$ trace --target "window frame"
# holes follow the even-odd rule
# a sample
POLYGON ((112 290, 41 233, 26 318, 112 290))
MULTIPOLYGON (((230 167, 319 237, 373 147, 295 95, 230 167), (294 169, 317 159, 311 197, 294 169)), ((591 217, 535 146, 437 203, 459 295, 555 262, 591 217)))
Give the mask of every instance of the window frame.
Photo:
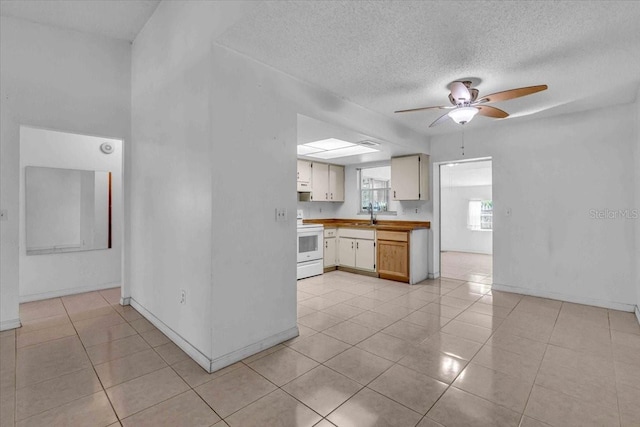
MULTIPOLYGON (((364 193, 366 192, 370 192, 372 197, 374 192, 386 192, 386 202, 387 210, 390 206, 391 202, 391 188, 390 179, 386 181, 387 185, 384 187, 362 188, 362 170, 385 167, 390 168, 390 165, 378 165, 376 166, 362 167, 356 168, 358 198, 358 215, 370 215, 369 210, 363 207, 364 193)), ((397 211, 385 210, 381 211, 374 208, 373 214, 378 215, 397 215, 397 211)), ((369 198, 370 200, 374 197, 369 198)))
POLYGON ((468 200, 467 223, 467 229, 471 231, 493 231, 493 200, 473 199, 468 200), (491 219, 483 221, 483 217, 491 219), (472 205, 474 206, 473 211, 472 213, 472 205), (484 226, 488 223, 488 227, 484 226))

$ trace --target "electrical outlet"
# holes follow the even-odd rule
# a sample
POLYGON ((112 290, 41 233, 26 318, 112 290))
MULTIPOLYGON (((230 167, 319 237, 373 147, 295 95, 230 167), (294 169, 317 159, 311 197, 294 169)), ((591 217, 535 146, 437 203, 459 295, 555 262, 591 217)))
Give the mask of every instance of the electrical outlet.
POLYGON ((185 290, 181 290, 180 293, 180 304, 185 305, 186 303, 186 292, 185 290))
POLYGON ((287 219, 287 212, 286 208, 276 208, 276 221, 280 222, 282 221, 286 221, 287 219))
POLYGON ((0 209, 0 221, 7 221, 8 219, 8 214, 6 209, 2 209, 1 211, 0 209))
POLYGON ((415 213, 418 214, 419 212, 419 208, 415 208, 415 213))

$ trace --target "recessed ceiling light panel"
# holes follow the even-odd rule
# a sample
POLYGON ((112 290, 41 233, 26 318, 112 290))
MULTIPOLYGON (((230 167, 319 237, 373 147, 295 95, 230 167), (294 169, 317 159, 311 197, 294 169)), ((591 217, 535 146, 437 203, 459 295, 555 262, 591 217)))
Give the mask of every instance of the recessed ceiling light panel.
POLYGON ((352 143, 334 138, 322 140, 308 143, 297 146, 298 155, 323 159, 330 159, 369 153, 380 151, 363 145, 361 145, 352 143))
POLYGON ((330 159, 370 153, 379 151, 368 147, 360 146, 354 146, 333 150, 331 150, 310 154, 307 156, 323 159, 330 159))
POLYGON ((297 154, 300 155, 307 155, 319 152, 323 151, 325 151, 320 149, 311 147, 307 145, 298 145, 297 148, 297 154))
POLYGON ((303 145, 315 148, 318 148, 324 150, 331 150, 349 147, 355 145, 355 144, 345 141, 333 138, 322 140, 308 143, 303 145))

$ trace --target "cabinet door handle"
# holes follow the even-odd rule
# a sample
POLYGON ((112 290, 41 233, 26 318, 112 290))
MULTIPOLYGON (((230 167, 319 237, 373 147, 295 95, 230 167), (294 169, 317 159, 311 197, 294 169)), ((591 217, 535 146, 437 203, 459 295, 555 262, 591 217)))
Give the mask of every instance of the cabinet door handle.
POLYGON ((328 241, 325 241, 325 248, 328 248, 328 241))
POLYGON ((359 249, 359 242, 356 242, 356 249, 359 249))
POLYGON ((396 192, 394 189, 393 193, 394 195, 394 200, 396 197, 396 192))
POLYGON ((354 243, 352 240, 351 245, 352 250, 354 247, 353 243, 354 243))
POLYGON ((333 200, 333 193, 331 193, 331 200, 333 200))
POLYGON ((325 200, 328 200, 329 199, 328 194, 329 193, 325 193, 325 200))

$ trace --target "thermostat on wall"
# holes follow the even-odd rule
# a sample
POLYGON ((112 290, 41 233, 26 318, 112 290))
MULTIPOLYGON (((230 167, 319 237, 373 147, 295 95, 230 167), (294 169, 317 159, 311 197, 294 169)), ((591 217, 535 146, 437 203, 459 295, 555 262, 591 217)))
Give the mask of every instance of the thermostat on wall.
POLYGON ((101 144, 100 148, 102 152, 106 154, 110 154, 113 153, 114 149, 113 145, 110 143, 104 142, 106 143, 101 144))

